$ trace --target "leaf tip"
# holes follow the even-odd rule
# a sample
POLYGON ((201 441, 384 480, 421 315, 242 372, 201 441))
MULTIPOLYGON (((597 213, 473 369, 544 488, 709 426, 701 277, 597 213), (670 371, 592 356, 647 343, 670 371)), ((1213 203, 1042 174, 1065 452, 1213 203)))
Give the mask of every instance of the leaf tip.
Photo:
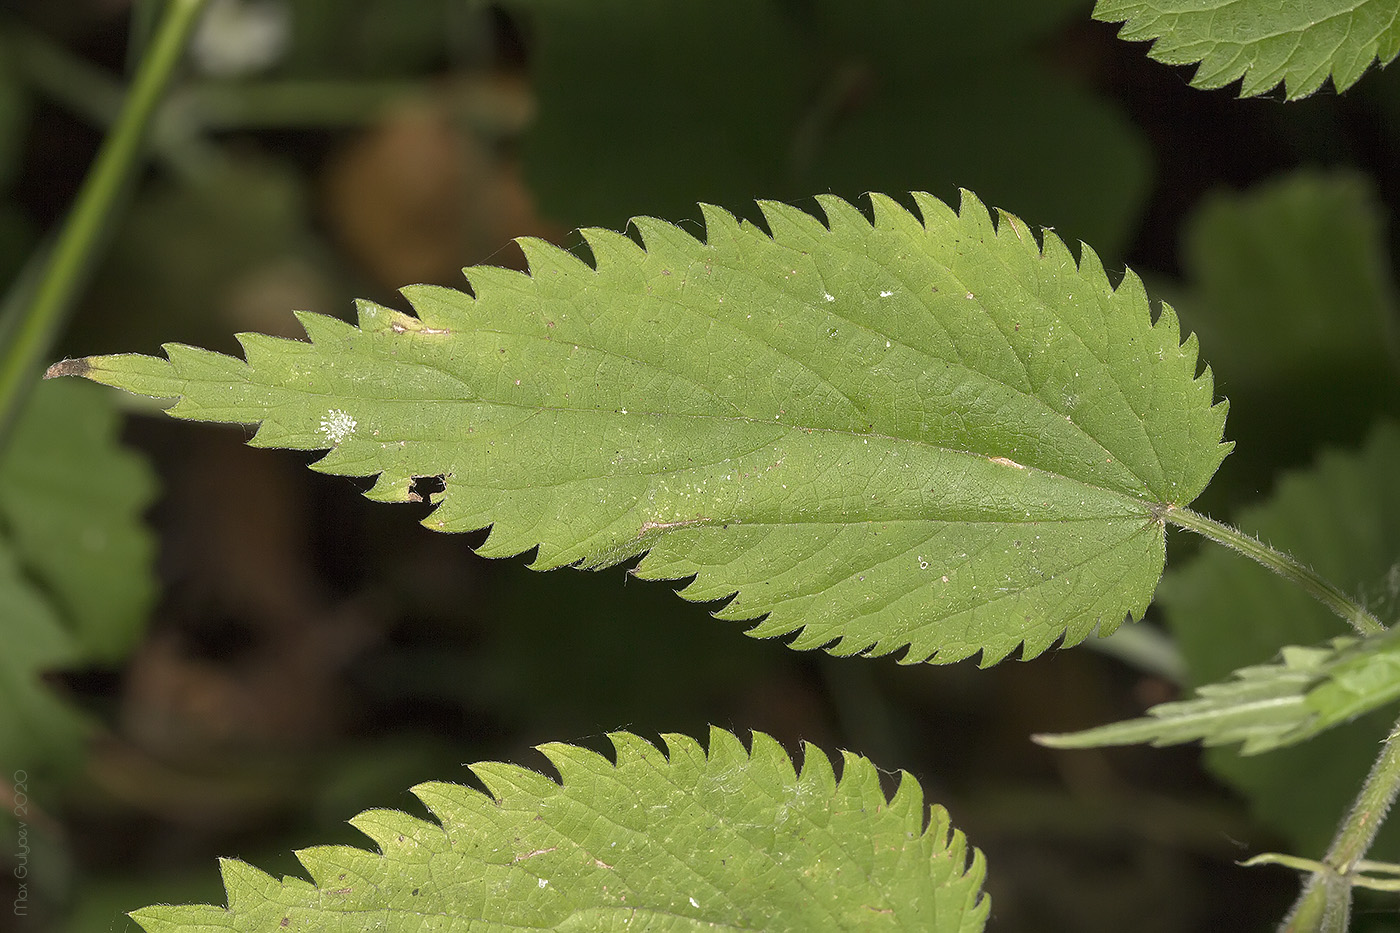
POLYGON ((68 376, 86 377, 91 371, 93 367, 88 358, 78 358, 76 359, 65 359, 51 365, 45 372, 43 378, 50 379, 68 376))
POLYGON ((1072 743, 1068 741, 1070 734, 1048 733, 1038 733, 1030 735, 1030 740, 1041 747, 1057 749, 1073 747, 1072 743))

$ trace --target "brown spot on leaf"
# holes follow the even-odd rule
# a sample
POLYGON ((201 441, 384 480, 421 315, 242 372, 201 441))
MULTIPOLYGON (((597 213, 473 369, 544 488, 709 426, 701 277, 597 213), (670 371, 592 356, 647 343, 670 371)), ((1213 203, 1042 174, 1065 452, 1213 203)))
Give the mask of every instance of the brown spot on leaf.
POLYGON ((77 359, 66 359, 53 364, 47 370, 44 375, 45 379, 69 376, 85 377, 93 369, 87 357, 77 359))

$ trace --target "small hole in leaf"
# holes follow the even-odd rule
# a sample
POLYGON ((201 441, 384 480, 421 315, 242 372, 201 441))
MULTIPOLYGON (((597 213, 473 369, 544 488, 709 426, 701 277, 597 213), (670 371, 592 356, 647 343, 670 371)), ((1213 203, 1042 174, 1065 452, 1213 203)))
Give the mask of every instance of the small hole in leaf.
POLYGON ((445 492, 445 481, 442 475, 422 477, 414 477, 410 487, 411 494, 417 498, 413 501, 431 501, 432 496, 445 492))

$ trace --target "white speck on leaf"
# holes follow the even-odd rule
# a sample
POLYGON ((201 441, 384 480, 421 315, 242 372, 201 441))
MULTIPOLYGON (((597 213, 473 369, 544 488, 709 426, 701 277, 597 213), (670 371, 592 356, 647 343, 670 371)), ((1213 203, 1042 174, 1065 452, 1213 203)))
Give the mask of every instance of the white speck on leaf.
POLYGON ((892 297, 893 292, 888 290, 882 290, 878 295, 882 298, 892 297))
POLYGON ((835 296, 829 293, 824 293, 824 299, 828 302, 835 302, 835 296))
POLYGON ((538 881, 538 885, 540 889, 544 889, 548 884, 548 880, 541 878, 538 881))
POLYGON ((929 564, 921 555, 917 557, 918 566, 922 570, 928 570, 929 564))
POLYGON ((689 897, 688 899, 691 906, 698 909, 699 905, 694 897, 689 897))
POLYGON ((349 414, 342 410, 335 409, 329 410, 320 422, 320 430, 331 444, 339 444, 348 436, 354 433, 358 422, 349 414))

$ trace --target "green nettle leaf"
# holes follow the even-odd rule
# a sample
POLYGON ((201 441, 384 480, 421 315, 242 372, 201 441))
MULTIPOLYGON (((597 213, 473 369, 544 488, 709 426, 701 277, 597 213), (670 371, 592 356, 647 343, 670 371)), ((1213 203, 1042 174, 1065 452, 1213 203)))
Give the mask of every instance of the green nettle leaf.
POLYGON ((35 390, 0 459, 0 630, 6 646, 0 653, 0 706, 9 714, 0 718, 0 765, 39 774, 62 769, 74 761, 84 726, 83 718, 41 680, 41 673, 68 666, 112 660, 128 647, 139 632, 154 592, 151 564, 153 545, 139 518, 155 487, 146 465, 116 444, 118 416, 98 389, 73 383, 42 385, 35 390))
POLYGON ((628 732, 611 734, 617 764, 595 752, 559 743, 540 747, 563 778, 562 785, 519 766, 489 762, 470 766, 491 793, 439 782, 413 788, 441 826, 392 810, 365 811, 350 822, 379 845, 379 854, 339 845, 297 852, 313 881, 290 877, 279 881, 237 860, 222 863, 229 906, 152 906, 131 915, 148 931, 313 929, 339 931, 457 928, 483 930, 736 929, 783 931, 896 929, 964 933, 983 929, 990 902, 980 891, 985 865, 940 807, 927 808, 917 782, 905 772, 893 799, 887 799, 872 763, 846 752, 839 781, 823 752, 807 745, 800 776, 775 740, 755 732, 751 753, 729 732, 713 728, 708 753, 686 735, 665 735, 666 753, 628 732))
MULTIPOLYGON (((1354 453, 1329 452, 1311 469, 1286 475, 1266 504, 1239 512, 1237 526, 1300 558, 1345 591, 1355 593, 1382 622, 1392 624, 1400 618, 1400 486, 1395 483, 1395 464, 1400 461, 1400 427, 1388 423, 1376 431, 1363 449, 1354 453)), ((1220 548, 1210 548, 1167 574, 1158 600, 1196 683, 1223 680, 1234 669, 1260 663, 1277 654, 1279 644, 1315 644, 1337 634, 1342 624, 1326 608, 1258 565, 1220 548)), ((1395 718, 1389 709, 1327 732, 1304 744, 1245 758, 1226 748, 1209 751, 1206 760, 1213 771, 1251 800, 1253 811, 1264 822, 1287 836, 1296 851, 1324 851, 1336 829, 1336 813, 1345 811, 1395 718)), ((1400 858, 1400 823, 1387 822, 1371 858, 1400 858)), ((1387 678, 1389 660, 1378 658, 1372 672, 1387 678)), ((1389 687, 1378 685, 1360 691, 1381 696, 1389 687)), ((1309 695, 1309 702, 1334 701, 1309 695)))
MULTIPOLYGON (((19 770, 40 774, 55 768, 64 769, 76 760, 75 752, 87 726, 79 713, 61 700, 40 678, 41 672, 73 664, 81 658, 73 640, 42 593, 26 580, 8 541, 0 541, 0 624, 7 648, 0 655, 0 703, 7 714, 0 718, 0 765, 9 773, 19 770)), ((0 817, 8 825, 12 813, 6 809, 0 817)))
POLYGON ((1125 23, 1119 36, 1130 41, 1153 41, 1150 56, 1171 65, 1200 64, 1191 84, 1201 88, 1217 88, 1243 77, 1241 96, 1261 95, 1283 82, 1289 100, 1315 93, 1330 76, 1338 92, 1348 89, 1377 60, 1385 66, 1400 52, 1400 20, 1394 0, 1307 0, 1291 3, 1261 0, 1098 0, 1093 16, 1102 21, 1125 23))
POLYGON ((1161 746, 1201 740, 1207 745, 1242 743, 1241 754, 1251 755, 1293 745, 1400 698, 1400 642, 1392 631, 1369 639, 1339 638, 1322 647, 1284 647, 1278 663, 1242 668, 1232 680, 1201 686, 1196 699, 1160 704, 1151 708, 1148 716, 1070 734, 1037 736, 1038 743, 1057 748, 1078 748, 1145 743, 1161 746))
POLYGON ((312 343, 244 335, 244 361, 168 344, 168 360, 126 354, 67 361, 53 370, 176 401, 171 415, 260 425, 253 445, 331 450, 314 468, 341 475, 379 475, 371 499, 412 501, 414 477, 441 476, 446 489, 425 525, 450 532, 492 527, 481 553, 500 558, 538 547, 535 568, 606 566, 646 553, 635 572, 646 579, 693 579, 681 592, 691 600, 732 599, 717 616, 758 622, 754 636, 795 635, 792 646, 848 654, 906 651, 905 661, 1000 660, 1020 645, 1026 657, 1112 629, 1148 605, 1165 563, 1163 509, 1191 502, 1230 450, 1221 440, 1225 409, 1168 307, 1153 322, 1140 281, 1129 273, 1115 290, 1087 246, 1078 263, 1053 233, 1038 241, 1019 219, 1004 215, 999 227, 970 194, 959 213, 919 193, 922 221, 887 196, 873 197, 874 223, 845 201, 821 198, 829 226, 791 206, 763 204, 771 234, 709 207, 707 242, 654 218, 634 221, 646 248, 617 232, 584 230, 597 268, 543 242, 524 241, 531 275, 483 266, 466 270, 475 295, 422 286, 405 289, 417 318, 362 301, 358 328, 320 315, 300 315, 312 343))
POLYGON ((36 391, 0 461, 0 520, 26 571, 43 584, 76 635, 86 660, 104 662, 122 659, 140 635, 155 594, 153 571, 154 541, 140 516, 155 494, 155 481, 145 461, 116 442, 121 419, 108 400, 78 384, 46 384, 36 391))

